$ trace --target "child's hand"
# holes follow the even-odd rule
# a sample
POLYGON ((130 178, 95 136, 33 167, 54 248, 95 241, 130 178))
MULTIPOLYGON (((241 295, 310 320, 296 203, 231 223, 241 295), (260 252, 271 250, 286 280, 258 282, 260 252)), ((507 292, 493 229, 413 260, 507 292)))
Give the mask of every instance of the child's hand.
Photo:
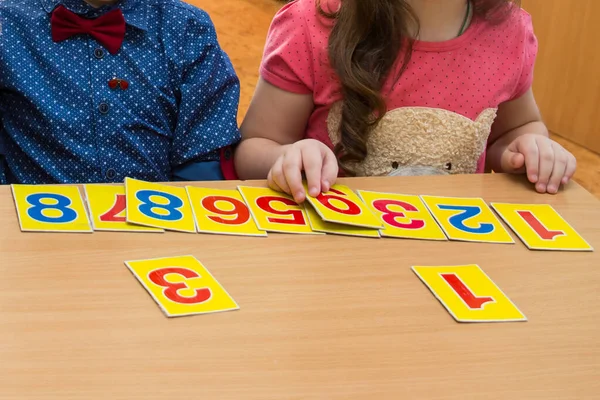
POLYGON ((541 193, 549 193, 554 194, 558 192, 560 185, 568 183, 576 171, 576 160, 574 156, 560 145, 544 135, 534 134, 526 134, 518 137, 508 145, 501 158, 501 169, 506 172, 519 173, 526 172, 530 182, 535 183, 536 190, 541 193))
POLYGON ((275 190, 291 194, 297 203, 303 202, 307 198, 303 185, 302 170, 305 173, 310 196, 316 196, 322 192, 327 192, 335 182, 338 174, 338 165, 336 157, 329 147, 319 141, 311 139, 305 139, 288 146, 285 152, 276 160, 268 174, 268 182, 270 187, 275 190))

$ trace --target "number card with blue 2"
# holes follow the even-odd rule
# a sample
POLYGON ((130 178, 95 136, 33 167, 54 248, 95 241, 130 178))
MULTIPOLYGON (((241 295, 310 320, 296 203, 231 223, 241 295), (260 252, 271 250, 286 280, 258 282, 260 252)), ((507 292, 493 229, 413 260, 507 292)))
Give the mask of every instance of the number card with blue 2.
POLYGON ((196 227, 193 213, 186 189, 182 187, 171 186, 141 181, 129 178, 125 179, 126 194, 127 222, 135 224, 175 231, 191 233, 196 233, 196 227))
POLYGON ((483 199, 477 198, 461 198, 426 196, 420 196, 450 240, 461 241, 507 244, 514 244, 514 240, 483 199))
POLYGON ((126 196, 125 187, 121 185, 100 185, 95 184, 84 186, 86 195, 86 199, 93 227, 95 231, 139 232, 147 232, 160 233, 165 231, 161 229, 132 224, 126 221, 126 196))
POLYGON ((163 258, 147 260, 127 261, 126 265, 136 278, 144 287, 166 315, 168 317, 174 317, 230 311, 240 309, 235 301, 202 264, 199 260, 192 256, 180 256, 182 257, 163 258))
POLYGON ((41 232, 65 232, 88 233, 92 232, 89 219, 78 186, 32 185, 12 185, 12 190, 22 231, 41 232))

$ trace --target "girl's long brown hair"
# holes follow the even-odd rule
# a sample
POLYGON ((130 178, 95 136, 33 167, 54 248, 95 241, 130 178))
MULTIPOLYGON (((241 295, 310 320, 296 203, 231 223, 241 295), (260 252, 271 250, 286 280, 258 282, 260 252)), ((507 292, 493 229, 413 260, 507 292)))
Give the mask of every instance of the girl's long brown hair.
MULTIPOLYGON (((321 14, 335 21, 329 40, 329 59, 341 83, 343 99, 341 122, 341 139, 334 149, 341 167, 347 175, 354 175, 352 165, 365 159, 367 155, 367 141, 370 133, 387 111, 385 101, 380 91, 386 79, 395 67, 399 68, 398 78, 402 75, 410 60, 412 52, 412 42, 409 30, 418 27, 418 20, 407 1, 403 0, 341 0, 341 8, 333 13, 322 5, 320 0, 315 0, 321 14)), ((520 0, 471 0, 473 5, 473 18, 484 18, 491 21, 502 21, 520 0)))

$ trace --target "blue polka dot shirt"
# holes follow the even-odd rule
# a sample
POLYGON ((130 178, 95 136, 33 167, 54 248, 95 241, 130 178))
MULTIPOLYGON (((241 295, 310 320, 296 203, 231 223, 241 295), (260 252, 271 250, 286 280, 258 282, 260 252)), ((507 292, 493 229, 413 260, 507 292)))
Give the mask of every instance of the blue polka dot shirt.
POLYGON ((239 81, 229 59, 219 46, 213 24, 205 12, 178 0, 123 0, 112 6, 93 8, 82 0, 1 0, 0 8, 0 183, 57 183, 122 182, 126 176, 151 181, 222 179, 221 156, 232 152, 223 150, 239 142, 240 136, 236 119, 239 100, 239 81), (56 44, 51 37, 51 12, 60 4, 83 17, 95 18, 119 6, 127 22, 125 39, 118 53, 113 56, 89 35, 77 35, 56 44), (115 78, 125 80, 130 86, 126 89, 111 89, 108 82, 115 78))

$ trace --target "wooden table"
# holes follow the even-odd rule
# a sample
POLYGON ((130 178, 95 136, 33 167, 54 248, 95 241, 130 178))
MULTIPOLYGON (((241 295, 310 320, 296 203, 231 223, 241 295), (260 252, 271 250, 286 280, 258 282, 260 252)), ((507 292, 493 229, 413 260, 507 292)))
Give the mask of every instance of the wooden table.
MULTIPOLYGON (((515 246, 339 237, 271 235, 267 239, 173 233, 159 234, 108 233, 80 234, 41 234, 20 232, 9 187, 1 187, 0 194, 0 399, 328 399, 600 399, 600 253, 531 252, 519 240, 515 246), (147 293, 126 268, 123 261, 189 254, 197 256, 241 305, 240 311, 167 319, 147 293), (528 323, 462 324, 456 323, 409 268, 413 265, 471 264, 478 263, 530 319, 528 323)), ((489 175, 421 178, 380 178, 343 181, 353 188, 416 194, 481 197, 488 201, 551 203, 596 249, 600 250, 600 202, 575 183, 556 196, 538 195, 521 178, 489 175)), ((217 182, 209 185, 234 188, 237 182, 217 182)))

